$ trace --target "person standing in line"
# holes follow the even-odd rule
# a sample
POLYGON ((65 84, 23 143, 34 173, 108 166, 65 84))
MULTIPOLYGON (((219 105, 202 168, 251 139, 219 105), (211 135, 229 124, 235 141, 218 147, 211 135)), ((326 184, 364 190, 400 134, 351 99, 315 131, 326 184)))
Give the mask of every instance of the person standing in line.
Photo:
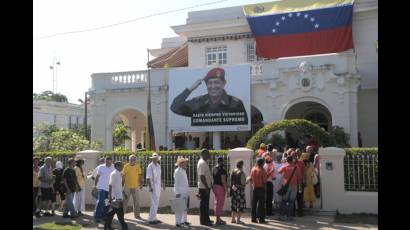
POLYGON ((73 203, 73 198, 74 194, 79 188, 76 175, 74 168, 75 164, 75 160, 71 157, 68 161, 68 166, 63 172, 63 182, 65 187, 66 195, 65 193, 66 199, 64 204, 63 217, 64 218, 69 218, 67 217, 76 218, 78 217, 77 211, 76 213, 73 203), (67 214, 70 213, 70 215, 67 214))
POLYGON ((63 168, 63 164, 61 161, 57 161, 56 163, 56 167, 57 168, 53 169, 53 174, 55 178, 54 184, 53 185, 55 193, 58 193, 60 197, 61 202, 60 203, 60 210, 63 210, 63 208, 65 200, 65 191, 63 181, 63 174, 64 170, 63 168))
POLYGON ((209 204, 210 192, 212 185, 212 178, 211 171, 208 164, 207 165, 207 161, 210 157, 209 150, 207 149, 202 149, 201 152, 201 157, 197 165, 198 184, 200 201, 200 224, 203 225, 208 226, 212 226, 214 222, 210 220, 209 213, 209 204))
POLYGON ((188 186, 189 188, 188 180, 186 172, 186 161, 188 161, 189 160, 184 158, 180 157, 177 160, 176 164, 175 164, 177 167, 174 172, 174 189, 175 197, 178 198, 185 199, 187 205, 187 209, 183 211, 175 213, 176 223, 176 227, 179 227, 190 226, 190 224, 187 220, 187 210, 189 207, 189 203, 188 186))
POLYGON ((216 225, 224 225, 227 223, 221 219, 222 210, 224 205, 225 198, 227 189, 227 173, 224 167, 223 157, 219 156, 217 160, 217 166, 215 166, 212 172, 213 176, 213 184, 212 189, 215 196, 214 203, 214 210, 216 218, 216 225))
MULTIPOLYGON (((297 203, 297 212, 298 216, 304 216, 303 210, 304 206, 303 198, 304 196, 304 188, 306 184, 305 179, 305 166, 304 162, 298 159, 298 156, 296 151, 292 151, 290 154, 292 157, 296 166, 297 166, 298 175, 301 177, 297 177, 297 194, 296 199, 297 203)), ((295 212, 296 209, 294 208, 292 215, 296 217, 295 212)))
POLYGON ((282 155, 280 154, 279 153, 276 157, 276 162, 274 163, 275 177, 276 178, 273 182, 273 188, 274 190, 273 195, 275 208, 279 208, 282 200, 282 197, 277 193, 281 187, 282 185, 282 180, 283 176, 282 173, 277 172, 282 165, 282 155))
POLYGON ((314 161, 314 165, 313 163, 315 174, 316 172, 318 182, 314 185, 314 189, 316 197, 316 198, 320 198, 320 158, 319 151, 315 156, 314 161))
POLYGON ((266 216, 272 216, 273 214, 273 203, 272 205, 273 197, 273 181, 275 178, 275 174, 274 165, 270 152, 268 152, 266 153, 264 159, 265 159, 265 163, 263 167, 267 174, 266 189, 266 216))
POLYGON ((146 172, 146 177, 149 190, 151 196, 151 200, 149 216, 149 224, 158 224, 163 222, 159 220, 157 218, 157 214, 161 189, 161 184, 163 188, 165 191, 165 186, 161 181, 161 166, 159 163, 160 157, 155 151, 150 158, 152 161, 148 166, 146 172))
POLYGON ((311 164, 309 160, 309 156, 307 153, 303 153, 300 159, 300 160, 304 162, 305 166, 305 174, 304 172, 305 180, 306 184, 305 184, 303 200, 305 205, 306 202, 309 202, 309 208, 313 208, 313 203, 315 200, 315 195, 314 191, 313 178, 315 172, 312 162, 311 164))
POLYGON ((301 177, 300 173, 298 172, 297 167, 294 162, 294 160, 292 156, 288 156, 286 160, 287 160, 287 163, 283 164, 280 169, 279 167, 278 173, 282 173, 283 177, 283 182, 282 186, 286 186, 284 185, 288 183, 289 180, 289 186, 286 192, 282 197, 279 220, 292 220, 291 214, 293 213, 295 198, 296 200, 297 189, 297 185, 298 181, 301 177))
POLYGON ((75 209, 80 217, 81 215, 82 217, 84 210, 85 212, 85 175, 83 166, 84 164, 84 159, 80 156, 76 156, 75 160, 76 164, 75 168, 74 169, 76 173, 77 180, 79 187, 79 191, 75 192, 73 202, 75 209))
POLYGON ((98 191, 97 195, 97 199, 95 207, 94 218, 97 223, 103 221, 106 217, 108 209, 106 205, 105 204, 105 200, 108 199, 109 185, 109 181, 110 175, 115 169, 112 163, 112 158, 113 157, 109 156, 105 158, 105 164, 103 165, 98 166, 97 175, 95 179, 95 186, 94 186, 97 190, 98 191))
POLYGON ((39 164, 40 158, 38 157, 33 157, 33 216, 34 214, 37 218, 41 218, 39 201, 40 197, 40 186, 39 173, 40 169, 39 164))
POLYGON ((54 197, 55 199, 53 187, 54 179, 52 172, 52 159, 51 157, 47 157, 46 156, 44 165, 40 168, 39 175, 40 185, 41 195, 41 199, 43 204, 44 210, 47 210, 47 209, 52 210, 52 213, 45 211, 44 215, 42 216, 54 216, 54 205, 52 205, 53 201, 55 202, 54 197))
POLYGON ((244 172, 243 171, 243 167, 244 163, 241 159, 236 164, 236 169, 234 169, 231 175, 231 202, 232 218, 231 223, 244 224, 240 219, 241 218, 241 214, 246 206, 245 192, 246 180, 246 176, 244 172), (235 222, 235 217, 237 218, 235 222))
POLYGON ((122 172, 124 179, 124 191, 125 195, 124 204, 124 214, 127 210, 128 203, 132 195, 133 203, 133 207, 134 217, 137 219, 141 219, 140 215, 139 196, 139 191, 142 187, 143 183, 142 171, 139 164, 136 161, 136 155, 129 155, 129 161, 123 168, 122 172))
POLYGON ((263 143, 261 143, 259 148, 258 151, 258 157, 263 157, 263 155, 266 151, 266 145, 263 143))
POLYGON ((252 222, 257 223, 257 218, 259 221, 259 223, 267 223, 265 220, 265 211, 266 199, 265 201, 266 188, 267 174, 263 167, 264 162, 263 158, 258 158, 256 162, 256 165, 252 168, 251 173, 250 180, 253 186, 252 205, 251 213, 252 221, 252 222))
POLYGON ((109 181, 109 189, 108 196, 110 205, 109 209, 104 226, 104 230, 113 230, 112 225, 112 221, 115 214, 116 214, 119 221, 121 225, 121 230, 128 230, 128 226, 124 220, 123 201, 123 188, 122 184, 123 180, 123 177, 121 172, 123 168, 122 162, 118 161, 114 163, 115 170, 110 174, 109 181))

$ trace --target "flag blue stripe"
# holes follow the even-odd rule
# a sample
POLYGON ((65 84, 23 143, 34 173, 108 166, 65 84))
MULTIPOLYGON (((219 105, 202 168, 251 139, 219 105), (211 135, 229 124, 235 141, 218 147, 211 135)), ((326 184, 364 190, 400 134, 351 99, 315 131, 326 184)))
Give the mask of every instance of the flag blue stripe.
POLYGON ((268 35, 278 35, 293 34, 309 32, 313 32, 330 29, 346 26, 350 26, 352 22, 353 5, 351 4, 334 7, 318 9, 296 12, 292 12, 279 14, 259 16, 248 16, 246 17, 252 31, 255 36, 268 35))

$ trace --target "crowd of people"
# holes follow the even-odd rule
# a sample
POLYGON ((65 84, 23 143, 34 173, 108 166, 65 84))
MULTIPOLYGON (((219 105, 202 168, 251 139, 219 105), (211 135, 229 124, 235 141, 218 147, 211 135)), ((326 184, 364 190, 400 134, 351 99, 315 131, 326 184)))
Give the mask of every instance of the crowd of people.
MULTIPOLYGON (((319 195, 318 182, 319 157, 314 146, 307 146, 305 151, 292 148, 279 152, 270 144, 266 145, 262 143, 257 153, 258 155, 254 165, 250 172, 245 172, 243 168, 244 164, 243 160, 236 161, 236 167, 231 172, 227 172, 223 157, 218 157, 216 166, 211 169, 207 162, 211 157, 208 149, 201 149, 201 157, 197 164, 198 188, 196 198, 200 200, 200 224, 208 226, 227 224, 221 218, 226 197, 230 197, 232 216, 231 223, 244 224, 241 217, 246 206, 245 191, 246 186, 250 184, 253 191, 251 209, 252 222, 266 223, 266 216, 274 216, 274 207, 279 209, 278 220, 291 220, 296 213, 302 217, 305 204, 312 208, 315 200, 319 195), (215 223, 210 218, 210 207, 209 203, 211 191, 214 195, 214 214, 216 218, 215 223)), ((55 215, 56 196, 59 195, 61 201, 60 208, 65 218, 76 218, 82 215, 85 210, 85 183, 87 178, 93 180, 94 185, 92 193, 96 200, 94 212, 94 218, 96 222, 104 223, 104 229, 112 229, 112 219, 116 214, 123 230, 128 228, 124 218, 129 201, 132 197, 134 217, 140 219, 139 191, 144 183, 143 173, 135 155, 131 155, 125 165, 119 161, 113 163, 111 156, 101 158, 98 165, 88 177, 84 171, 84 159, 80 156, 70 158, 65 169, 61 161, 57 161, 53 170, 52 157, 46 157, 42 163, 38 157, 33 157, 33 214, 37 217, 55 215)), ((161 178, 160 155, 153 153, 147 168, 145 177, 150 195, 150 206, 148 223, 153 225, 161 223, 157 216, 161 190, 165 190, 165 185, 161 178)), ((187 211, 189 207, 190 199, 188 192, 189 185, 186 170, 187 159, 179 157, 175 163, 174 180, 174 199, 181 200, 186 208, 175 210, 175 223, 177 227, 183 227, 191 225, 187 220, 187 211)))

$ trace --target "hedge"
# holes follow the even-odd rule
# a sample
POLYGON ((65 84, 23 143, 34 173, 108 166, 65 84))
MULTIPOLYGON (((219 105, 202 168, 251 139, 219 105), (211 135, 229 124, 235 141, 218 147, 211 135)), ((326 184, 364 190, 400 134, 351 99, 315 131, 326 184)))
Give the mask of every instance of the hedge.
POLYGON ((329 146, 332 142, 331 138, 328 132, 327 132, 322 128, 316 124, 304 119, 285 119, 283 120, 278 120, 266 125, 257 131, 249 140, 246 145, 246 147, 255 150, 259 148, 260 143, 262 143, 264 139, 268 134, 278 130, 282 130, 288 128, 293 128, 302 134, 307 135, 307 134, 312 135, 319 144, 324 147, 329 146))
POLYGON ((346 155, 378 155, 378 147, 374 147, 372 148, 346 148, 346 155))
MULTIPOLYGON (((140 156, 147 155, 151 156, 154 151, 139 151, 135 152, 129 151, 116 151, 118 152, 110 151, 102 151, 101 154, 103 156, 111 155, 112 156, 118 156, 129 155, 134 154, 140 156)), ((80 152, 64 151, 55 151, 53 152, 39 152, 32 154, 35 156, 44 157, 49 156, 53 157, 68 156, 74 156, 80 152)), ((160 155, 200 155, 200 150, 177 150, 175 151, 155 151, 160 155)), ((210 150, 210 155, 226 155, 228 151, 229 150, 210 150)))

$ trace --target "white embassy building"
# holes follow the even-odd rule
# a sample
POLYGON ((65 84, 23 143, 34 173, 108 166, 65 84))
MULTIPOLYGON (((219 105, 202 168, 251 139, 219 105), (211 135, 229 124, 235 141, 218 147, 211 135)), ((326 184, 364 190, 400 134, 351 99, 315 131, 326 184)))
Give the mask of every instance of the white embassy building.
MULTIPOLYGON (((378 0, 358 0, 354 2, 353 25, 353 36, 354 50, 338 53, 282 58, 269 60, 256 58, 255 53, 255 43, 241 6, 201 11, 189 12, 185 25, 170 26, 179 37, 165 38, 160 49, 151 49, 151 55, 156 57, 151 63, 152 68, 150 72, 151 84, 151 105, 156 147, 163 145, 169 149, 173 148, 176 134, 169 128, 168 119, 169 107, 172 102, 168 100, 168 78, 170 69, 178 69, 210 68, 216 63, 222 67, 249 64, 250 68, 251 96, 251 131, 196 133, 190 133, 198 143, 202 143, 207 136, 215 149, 221 148, 221 137, 238 135, 243 146, 248 137, 262 125, 281 119, 301 118, 313 121, 326 129, 336 125, 344 128, 345 132, 349 134, 351 147, 359 146, 359 132, 363 148, 378 146, 378 55, 377 51, 378 29, 378 0)), ((93 114, 91 140, 101 140, 106 150, 112 150, 112 133, 114 121, 122 119, 130 128, 129 134, 132 139, 125 146, 134 151, 138 143, 142 143, 146 125, 148 87, 146 70, 138 71, 92 74, 92 86, 90 93, 92 99, 91 110, 93 114)))

